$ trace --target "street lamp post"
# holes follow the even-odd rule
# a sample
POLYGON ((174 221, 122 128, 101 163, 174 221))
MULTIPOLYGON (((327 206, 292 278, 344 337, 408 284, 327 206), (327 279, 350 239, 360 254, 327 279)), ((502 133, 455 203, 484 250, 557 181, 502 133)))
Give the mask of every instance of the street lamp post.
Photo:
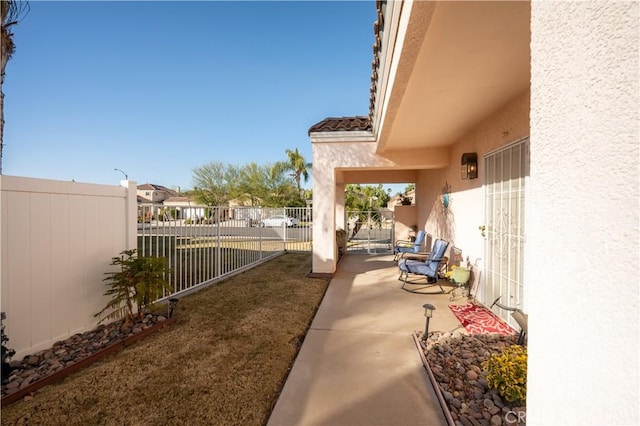
POLYGON ((127 179, 128 181, 128 176, 123 170, 116 168, 114 168, 114 172, 115 171, 121 172, 124 176, 126 181, 127 179))

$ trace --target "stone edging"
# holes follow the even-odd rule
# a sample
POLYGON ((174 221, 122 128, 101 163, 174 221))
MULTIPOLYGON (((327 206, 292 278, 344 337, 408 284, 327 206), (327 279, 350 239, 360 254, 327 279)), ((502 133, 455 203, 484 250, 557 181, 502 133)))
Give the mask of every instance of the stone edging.
POLYGON ((441 407, 446 420, 449 426, 456 426, 452 416, 447 404, 442 393, 440 389, 439 383, 437 382, 425 356, 423 348, 420 342, 420 337, 422 334, 422 332, 415 331, 412 335, 417 348, 424 367, 428 374, 431 383, 433 387, 441 407))
POLYGON ((61 380, 73 373, 92 364, 108 355, 112 354, 155 332, 172 324, 175 322, 175 318, 167 318, 165 321, 159 322, 145 329, 138 333, 128 336, 122 340, 114 343, 89 356, 50 375, 30 384, 23 389, 10 394, 5 395, 1 400, 1 406, 3 407, 12 403, 47 385, 61 380))

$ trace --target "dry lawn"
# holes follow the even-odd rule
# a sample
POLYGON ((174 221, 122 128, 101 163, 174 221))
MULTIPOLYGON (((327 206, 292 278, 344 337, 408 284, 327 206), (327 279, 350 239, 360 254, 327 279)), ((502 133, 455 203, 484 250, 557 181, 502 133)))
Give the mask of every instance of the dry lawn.
POLYGON ((175 314, 175 324, 67 378, 61 383, 43 388, 29 401, 20 401, 2 409, 2 425, 148 425, 171 424, 204 425, 261 425, 266 423, 313 316, 327 286, 327 281, 305 277, 312 263, 309 253, 288 253, 251 270, 181 299, 175 314))

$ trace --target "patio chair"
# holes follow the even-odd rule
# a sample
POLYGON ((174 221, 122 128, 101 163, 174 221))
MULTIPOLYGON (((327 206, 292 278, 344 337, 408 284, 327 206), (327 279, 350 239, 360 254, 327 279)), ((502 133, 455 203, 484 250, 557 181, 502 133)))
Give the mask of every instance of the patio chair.
POLYGON ((443 266, 446 267, 446 263, 449 259, 444 255, 449 245, 447 241, 440 239, 436 239, 432 249, 424 259, 412 258, 404 258, 399 260, 398 264, 400 271, 399 280, 403 281, 402 289, 410 292, 428 294, 443 294, 448 292, 444 290, 439 281, 443 266), (409 274, 420 276, 419 279, 423 277, 427 280, 426 284, 422 281, 417 282, 408 280, 409 274), (434 286, 438 286, 440 290, 432 291, 424 291, 434 286), (416 288, 407 288, 406 285, 421 286, 416 288))
POLYGON ((393 250, 394 254, 394 261, 398 261, 399 257, 404 253, 419 253, 424 241, 426 235, 426 231, 421 230, 417 232, 417 233, 414 241, 408 240, 398 240, 395 242, 393 250))

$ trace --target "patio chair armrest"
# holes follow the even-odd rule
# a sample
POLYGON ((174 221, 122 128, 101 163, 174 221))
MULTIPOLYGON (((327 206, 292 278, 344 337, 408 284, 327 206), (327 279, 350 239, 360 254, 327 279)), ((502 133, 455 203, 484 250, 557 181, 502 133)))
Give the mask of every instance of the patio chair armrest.
POLYGON ((403 244, 401 243, 408 244, 413 244, 413 241, 409 240, 396 240, 396 244, 403 244))
POLYGON ((430 254, 430 252, 405 252, 401 254, 400 258, 403 259, 411 259, 424 261, 430 254))

